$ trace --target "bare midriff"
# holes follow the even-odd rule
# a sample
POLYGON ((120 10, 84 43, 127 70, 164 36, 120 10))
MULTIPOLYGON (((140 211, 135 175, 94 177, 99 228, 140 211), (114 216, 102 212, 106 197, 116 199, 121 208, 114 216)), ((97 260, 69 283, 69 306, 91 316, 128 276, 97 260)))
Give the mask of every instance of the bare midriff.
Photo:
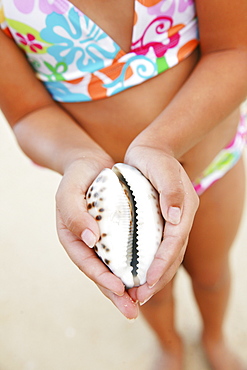
MULTIPOLYGON (((61 103, 63 107, 92 138, 117 162, 122 162, 126 151, 129 145, 136 136, 144 129, 166 108, 169 103, 175 96, 192 72, 199 58, 199 51, 195 50, 191 55, 174 67, 151 79, 141 84, 110 97, 99 100, 87 102, 67 103, 61 103)), ((212 160, 219 151, 222 148, 234 137, 238 123, 238 113, 236 112, 225 121, 220 124, 213 130, 196 146, 183 156, 180 160, 185 167, 192 179, 201 173, 212 160)), ((92 10, 90 5, 83 6, 83 1, 73 0, 72 3, 78 7, 102 26, 108 34, 113 34, 114 28, 114 20, 117 25, 118 19, 114 19, 112 24, 106 23, 102 25, 104 18, 102 12, 109 17, 112 10, 105 7, 97 14, 97 9, 101 8, 100 1, 97 7, 98 0, 92 3, 96 4, 92 10)), ((114 34, 115 40, 121 46, 123 50, 129 48, 131 33, 126 31, 130 30, 131 17, 122 15, 121 30, 114 34), (126 18, 126 24, 122 23, 124 18, 126 18), (126 38, 122 37, 124 31, 126 38)), ((115 0, 111 0, 112 6, 116 4, 115 0)), ((118 7, 124 2, 120 1, 118 7)), ((124 5, 123 9, 127 9, 124 5)))
MULTIPOLYGON (((95 141, 117 162, 122 162, 126 151, 129 145, 136 136, 145 128, 163 111, 179 90, 189 76, 197 62, 199 52, 195 51, 192 55, 179 64, 160 75, 142 84, 124 91, 111 97, 91 102, 73 103, 62 103, 63 106, 95 141)), ((180 159, 191 177, 194 178, 201 173, 212 160, 219 151, 219 147, 222 148, 234 137, 238 123, 238 114, 236 113, 223 122, 207 135, 203 141, 188 152, 180 159)))

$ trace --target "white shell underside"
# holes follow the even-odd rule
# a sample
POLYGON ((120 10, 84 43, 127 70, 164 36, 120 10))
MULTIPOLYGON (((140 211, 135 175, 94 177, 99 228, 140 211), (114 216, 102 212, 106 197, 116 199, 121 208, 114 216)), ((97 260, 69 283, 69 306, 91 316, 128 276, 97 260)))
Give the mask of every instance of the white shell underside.
POLYGON ((163 225, 163 219, 161 215, 158 199, 158 194, 149 181, 136 168, 121 163, 114 166, 112 170, 106 168, 100 173, 88 190, 86 197, 88 209, 89 213, 98 221, 100 232, 100 238, 95 247, 96 252, 102 260, 116 276, 120 277, 127 288, 144 284, 146 280, 147 271, 151 264, 162 239, 163 225), (122 185, 118 177, 119 173, 124 177, 133 195, 122 185), (136 250, 133 255, 133 236, 136 250), (136 211, 136 222, 133 218, 136 211))

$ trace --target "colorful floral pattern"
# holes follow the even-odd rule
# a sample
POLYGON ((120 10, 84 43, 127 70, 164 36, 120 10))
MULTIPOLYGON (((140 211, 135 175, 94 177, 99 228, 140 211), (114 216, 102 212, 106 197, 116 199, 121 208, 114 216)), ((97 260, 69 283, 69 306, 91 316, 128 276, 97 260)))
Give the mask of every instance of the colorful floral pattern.
POLYGON ((69 65, 76 62, 76 67, 79 71, 86 72, 93 72, 102 69, 104 66, 104 61, 113 59, 120 48, 114 43, 112 43, 112 47, 105 49, 105 44, 108 40, 108 36, 96 25, 85 16, 81 15, 73 9, 68 12, 68 16, 58 14, 54 12, 46 17, 46 27, 41 31, 40 35, 52 45, 49 49, 49 54, 53 56, 55 60, 59 62, 63 61, 69 65), (63 29, 63 35, 59 34, 57 29, 63 29), (81 21, 82 27, 79 25, 81 21))
POLYGON ((141 83, 174 66, 189 55, 198 46, 197 21, 195 15, 194 0, 135 0, 135 20, 133 26, 132 46, 129 52, 122 50, 120 46, 96 24, 67 0, 1 0, 4 12, 2 26, 7 34, 11 35, 19 47, 23 49, 30 63, 35 70, 38 78, 43 81, 55 100, 65 102, 95 100, 110 96, 141 83))

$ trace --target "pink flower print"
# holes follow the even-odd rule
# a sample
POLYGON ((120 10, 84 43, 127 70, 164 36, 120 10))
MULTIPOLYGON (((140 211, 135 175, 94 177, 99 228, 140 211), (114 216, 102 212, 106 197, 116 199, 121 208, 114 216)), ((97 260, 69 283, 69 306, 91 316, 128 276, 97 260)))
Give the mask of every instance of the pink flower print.
POLYGON ((64 14, 69 8, 69 4, 67 1, 51 0, 39 0, 39 6, 41 11, 46 14, 50 14, 53 12, 55 12, 59 14, 64 14))
POLYGON ((36 42, 35 41, 35 36, 29 33, 26 36, 26 37, 19 33, 16 33, 16 35, 19 39, 20 44, 24 45, 25 46, 29 46, 30 50, 35 53, 39 52, 37 51, 43 49, 42 45, 41 45, 36 42))
MULTIPOLYGON (((64 1, 58 0, 39 0, 39 7, 42 12, 46 14, 51 14, 49 13, 55 12, 61 14, 65 13, 69 8, 69 3, 65 0, 64 1)), ((35 4, 35 0, 14 0, 14 3, 17 9, 21 12, 25 14, 29 14, 33 11, 35 4)))
POLYGON ((159 2, 155 5, 147 9, 148 13, 149 14, 159 16, 167 16, 172 17, 175 11, 176 7, 176 2, 175 0, 172 0, 168 1, 161 1, 159 2))
POLYGON ((21 12, 25 14, 27 14, 31 13, 34 7, 34 0, 33 1, 27 0, 14 0, 14 3, 17 9, 21 12))
POLYGON ((184 12, 187 8, 189 6, 194 4, 194 0, 180 0, 179 5, 179 9, 178 7, 179 12, 184 12))

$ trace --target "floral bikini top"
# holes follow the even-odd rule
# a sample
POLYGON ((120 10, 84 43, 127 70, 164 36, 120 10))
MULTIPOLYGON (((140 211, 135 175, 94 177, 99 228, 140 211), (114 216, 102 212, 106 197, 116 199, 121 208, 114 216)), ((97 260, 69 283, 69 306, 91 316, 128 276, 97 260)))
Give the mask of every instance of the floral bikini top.
POLYGON ((1 27, 7 35, 13 38, 16 43, 24 52, 29 62, 35 70, 37 77, 44 83, 54 100, 62 102, 78 102, 95 100, 107 97, 139 84, 153 77, 174 66, 188 56, 198 45, 197 23, 194 0, 135 0, 135 15, 133 23, 132 44, 129 52, 124 52, 114 40, 89 18, 67 0, 0 0, 0 19, 1 27))

